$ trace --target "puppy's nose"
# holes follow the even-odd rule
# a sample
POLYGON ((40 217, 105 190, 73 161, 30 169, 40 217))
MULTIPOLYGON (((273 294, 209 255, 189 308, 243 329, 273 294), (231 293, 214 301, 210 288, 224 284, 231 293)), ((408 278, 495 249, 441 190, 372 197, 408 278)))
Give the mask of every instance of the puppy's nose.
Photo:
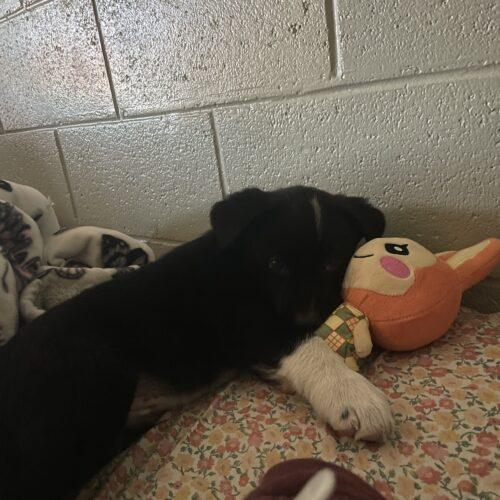
POLYGON ((315 301, 313 300, 308 307, 301 311, 297 312, 294 319, 296 324, 300 326, 314 326, 320 322, 319 313, 318 309, 317 309, 315 301))

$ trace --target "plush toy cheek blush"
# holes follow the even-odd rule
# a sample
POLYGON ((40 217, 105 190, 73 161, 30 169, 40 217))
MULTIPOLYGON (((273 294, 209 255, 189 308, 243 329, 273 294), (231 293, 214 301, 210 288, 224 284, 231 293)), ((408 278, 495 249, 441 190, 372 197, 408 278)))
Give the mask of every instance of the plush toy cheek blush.
POLYGON ((500 239, 490 238, 470 247, 457 251, 450 251, 435 255, 416 242, 405 238, 379 238, 370 241, 358 249, 347 269, 343 285, 343 302, 317 330, 315 334, 327 341, 327 345, 346 361, 346 365, 354 369, 359 369, 358 361, 371 353, 373 344, 394 351, 406 351, 420 348, 443 336, 451 325, 459 310, 462 293, 487 276, 500 261, 500 239))
POLYGON ((402 262, 398 259, 393 257, 385 256, 380 259, 380 266, 390 274, 396 277, 404 279, 409 277, 411 273, 410 269, 402 262))

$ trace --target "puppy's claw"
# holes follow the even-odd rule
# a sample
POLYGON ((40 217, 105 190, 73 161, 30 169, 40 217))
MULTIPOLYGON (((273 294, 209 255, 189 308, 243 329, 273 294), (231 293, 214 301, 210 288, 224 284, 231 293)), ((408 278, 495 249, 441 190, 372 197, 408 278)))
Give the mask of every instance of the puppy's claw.
POLYGON ((342 435, 353 436, 355 440, 382 442, 389 438, 394 430, 394 421, 386 396, 360 375, 355 376, 346 381, 348 385, 346 389, 337 395, 337 401, 332 401, 332 407, 330 413, 329 422, 333 429, 342 435), (340 412, 334 409, 339 408, 340 412))
POLYGON ((358 440, 378 442, 383 442, 391 437, 394 431, 395 426, 394 421, 389 404, 384 394, 376 388, 372 386, 369 394, 364 404, 362 401, 357 406, 356 410, 361 425, 354 437, 358 440))

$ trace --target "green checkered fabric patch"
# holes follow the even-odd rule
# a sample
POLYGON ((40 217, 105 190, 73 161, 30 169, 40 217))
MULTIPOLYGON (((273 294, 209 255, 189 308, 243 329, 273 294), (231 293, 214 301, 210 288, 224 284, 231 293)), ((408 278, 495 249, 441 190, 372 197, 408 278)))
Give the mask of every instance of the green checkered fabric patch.
POLYGON ((326 339, 333 331, 327 324, 323 324, 316 330, 315 334, 323 339, 326 339))

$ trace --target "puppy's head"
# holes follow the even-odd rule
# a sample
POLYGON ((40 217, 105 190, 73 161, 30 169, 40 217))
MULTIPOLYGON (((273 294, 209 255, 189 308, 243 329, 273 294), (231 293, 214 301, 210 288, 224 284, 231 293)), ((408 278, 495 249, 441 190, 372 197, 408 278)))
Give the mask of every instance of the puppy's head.
POLYGON ((235 253, 256 278, 260 291, 273 308, 278 316, 299 326, 315 328, 341 301, 342 282, 347 265, 359 242, 363 239, 368 240, 382 235, 385 224, 383 214, 361 198, 333 195, 317 189, 308 187, 293 187, 270 192, 252 188, 234 194, 214 205, 211 214, 212 227, 221 248, 235 253))

